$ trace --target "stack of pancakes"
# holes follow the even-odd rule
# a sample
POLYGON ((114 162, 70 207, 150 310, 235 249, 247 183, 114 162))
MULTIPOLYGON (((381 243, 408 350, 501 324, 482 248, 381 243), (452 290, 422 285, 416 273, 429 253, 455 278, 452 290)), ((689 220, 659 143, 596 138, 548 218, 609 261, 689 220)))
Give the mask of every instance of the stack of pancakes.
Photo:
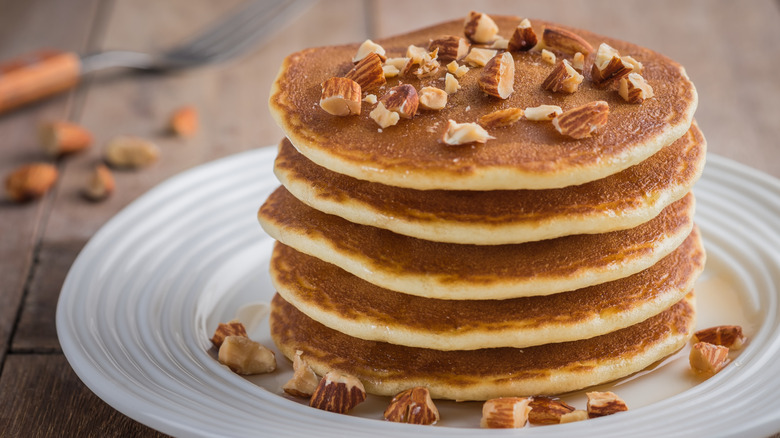
MULTIPOLYGON (((383 130, 367 116, 373 105, 363 104, 362 114, 338 118, 319 108, 320 83, 348 72, 358 45, 308 49, 287 57, 272 90, 270 109, 287 136, 280 144, 274 172, 283 184, 266 201, 257 214, 264 229, 277 240, 269 268, 278 293, 272 301, 271 336, 288 359, 298 350, 319 375, 335 368, 360 378, 369 394, 392 395, 414 386, 426 386, 434 398, 481 400, 502 396, 557 394, 617 379, 642 369, 680 349, 691 336, 694 318, 693 283, 703 268, 705 255, 693 220, 694 200, 690 190, 704 168, 705 140, 692 118, 698 97, 682 66, 650 50, 580 30, 570 29, 595 47, 604 42, 644 64, 642 75, 653 88, 656 96, 639 104, 627 104, 614 89, 597 88, 586 79, 574 94, 549 93, 539 86, 553 67, 541 61, 539 51, 515 52, 515 91, 506 101, 483 94, 478 87, 479 67, 460 77, 461 88, 441 111, 424 111, 383 130), (448 121, 471 122, 498 109, 554 104, 566 109, 597 100, 609 102, 609 122, 593 136, 577 140, 560 135, 549 122, 522 121, 491 131, 488 143, 450 146, 439 141, 448 121)), ((454 21, 378 42, 390 56, 403 56, 410 44, 426 47, 430 39, 443 35, 463 35, 463 21, 454 21)), ((442 88, 443 70, 438 76, 391 78, 378 94, 399 83, 442 88)), ((515 17, 493 17, 506 39, 521 20, 515 17)), ((550 23, 531 21, 538 35, 550 23)))

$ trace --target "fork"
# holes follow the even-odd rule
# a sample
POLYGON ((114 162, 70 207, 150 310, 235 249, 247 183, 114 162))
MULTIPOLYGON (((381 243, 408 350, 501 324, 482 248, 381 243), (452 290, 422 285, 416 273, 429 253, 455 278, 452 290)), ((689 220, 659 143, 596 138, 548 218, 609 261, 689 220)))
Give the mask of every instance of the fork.
POLYGON ((107 68, 123 67, 161 72, 193 67, 204 64, 220 62, 239 55, 280 29, 290 20, 302 12, 311 4, 312 0, 247 0, 206 30, 184 43, 159 54, 117 50, 107 51, 80 56, 74 53, 45 49, 30 53, 0 64, 0 113, 55 94, 66 91, 76 86, 83 75, 107 68))

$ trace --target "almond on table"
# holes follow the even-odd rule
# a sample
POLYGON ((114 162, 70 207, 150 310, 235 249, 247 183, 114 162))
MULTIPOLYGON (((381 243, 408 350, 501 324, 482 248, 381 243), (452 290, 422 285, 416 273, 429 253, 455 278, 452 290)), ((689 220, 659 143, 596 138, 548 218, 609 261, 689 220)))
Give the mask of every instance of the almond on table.
POLYGON ((33 163, 19 167, 6 177, 5 184, 6 193, 9 199, 15 202, 24 202, 39 198, 46 194, 57 181, 59 173, 55 166, 47 163, 33 163))
POLYGON ((194 106, 188 105, 176 109, 171 116, 169 124, 172 132, 180 137, 190 137, 197 132, 199 123, 197 110, 194 106))
POLYGON ((39 128, 39 140, 42 147, 50 156, 57 157, 68 154, 79 152, 90 147, 93 140, 91 133, 85 128, 80 125, 71 122, 61 121, 42 123, 39 128))

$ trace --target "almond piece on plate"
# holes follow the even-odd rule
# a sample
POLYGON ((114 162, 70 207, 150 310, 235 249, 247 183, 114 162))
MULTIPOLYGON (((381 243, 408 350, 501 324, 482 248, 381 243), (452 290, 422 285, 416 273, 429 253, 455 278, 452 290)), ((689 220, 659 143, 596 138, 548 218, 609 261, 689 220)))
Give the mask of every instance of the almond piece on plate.
POLYGON ((53 165, 45 163, 32 163, 20 167, 15 170, 6 178, 5 187, 8 198, 15 202, 25 202, 42 197, 54 184, 57 180, 58 176, 58 169, 53 165))
POLYGON ((227 336, 239 336, 248 337, 245 327, 237 318, 226 323, 219 323, 211 340, 214 346, 218 348, 220 347, 227 336))
POLYGON ((469 42, 464 38, 452 35, 446 35, 437 38, 430 41, 427 51, 431 52, 438 49, 438 59, 442 62, 448 62, 460 59, 468 53, 470 46, 469 42))
POLYGON ((622 399, 612 392, 588 392, 586 394, 588 399, 587 406, 588 418, 594 418, 614 414, 618 412, 627 411, 628 407, 622 399))
POLYGON ((471 65, 476 67, 480 67, 485 66, 487 62, 491 59, 496 56, 497 52, 496 50, 473 47, 466 56, 463 61, 471 65))
POLYGON ((449 73, 453 74, 455 77, 459 78, 466 74, 470 69, 465 65, 458 65, 457 61, 452 61, 446 66, 449 73))
POLYGON ((366 397, 366 393, 362 382, 354 376, 336 371, 330 371, 321 379, 310 400, 310 406, 315 408, 332 412, 344 414, 348 412, 360 403, 364 401, 366 397))
POLYGON ((705 342, 716 345, 724 346, 732 350, 738 350, 744 345, 746 338, 743 334, 741 326, 731 325, 721 325, 700 330, 694 333, 694 338, 699 342, 705 342))
POLYGON ((461 85, 460 85, 458 80, 450 73, 446 73, 445 78, 445 92, 449 95, 453 94, 461 89, 461 85))
POLYGON ((483 127, 475 123, 458 123, 450 119, 447 128, 444 133, 442 138, 442 142, 448 145, 459 145, 471 143, 484 143, 489 139, 494 139, 483 127))
POLYGON ((445 90, 433 87, 423 87, 418 93, 419 101, 419 105, 422 109, 429 110, 440 110, 445 107, 448 99, 448 95, 445 90))
POLYGON ((303 352, 301 350, 297 350, 293 360, 293 364, 294 374, 292 378, 281 387, 287 393, 296 397, 307 398, 311 397, 318 385, 320 380, 315 373, 302 356, 303 352))
POLYGON ((538 42, 538 38, 529 21, 527 18, 522 20, 513 33, 510 39, 507 47, 509 51, 527 51, 535 47, 538 42))
POLYGON ((226 336, 219 348, 218 358, 219 362, 227 366, 233 371, 238 374, 245 375, 251 375, 271 372, 276 369, 275 353, 264 346, 243 336, 226 336))
POLYGON ((541 106, 526 108, 524 111, 524 115, 527 120, 534 121, 550 121, 554 119, 563 112, 559 106, 553 105, 539 105, 541 106))
POLYGON ((584 76, 577 72, 568 60, 564 59, 559 63, 556 66, 543 82, 542 84, 542 88, 548 91, 554 92, 573 93, 577 91, 584 78, 584 76))
POLYGON ((369 113, 369 117, 373 120, 379 125, 382 130, 390 126, 396 125, 400 119, 400 115, 396 111, 391 111, 385 107, 381 100, 374 109, 369 113))
POLYGON ((593 84, 599 87, 603 87, 629 74, 632 70, 632 66, 621 58, 618 51, 604 42, 599 47, 593 64, 591 68, 591 80, 593 84))
POLYGON ((414 387, 400 393, 393 397, 390 404, 384 413, 384 418, 389 421, 396 422, 423 425, 431 425, 436 423, 440 418, 439 412, 434 403, 427 388, 423 387, 414 387))
POLYGON ((561 417, 572 412, 576 409, 559 399, 541 396, 534 396, 529 405, 531 409, 529 416, 529 422, 532 424, 557 424, 561 423, 561 417))
POLYGON ((86 198, 93 201, 100 201, 105 199, 113 193, 115 189, 115 180, 112 173, 108 167, 102 164, 98 164, 94 169, 88 181, 83 193, 86 198))
POLYGON ((478 124, 486 128, 496 128, 509 126, 521 119, 524 115, 524 111, 519 108, 506 108, 508 109, 498 110, 485 115, 479 118, 478 124))
POLYGON ((359 84, 361 88, 361 92, 371 90, 377 88, 386 83, 385 72, 383 68, 382 61, 377 53, 369 53, 354 66, 344 77, 350 79, 359 84))
POLYGON ((564 424, 567 423, 587 420, 589 418, 587 411, 583 410, 573 410, 575 411, 561 415, 560 420, 560 424, 564 424))
POLYGON ((580 139, 588 137, 597 131, 606 124, 609 113, 609 105, 604 101, 594 101, 572 109, 565 111, 552 120, 553 125, 558 132, 564 135, 569 136, 575 139, 580 139))
POLYGON ((572 55, 578 52, 582 53, 586 56, 594 51, 592 46, 580 36, 570 31, 557 27, 552 26, 543 29, 542 40, 545 47, 554 50, 567 54, 572 55))
POLYGON ((78 124, 62 121, 43 123, 38 130, 40 143, 43 148, 50 156, 54 157, 79 152, 91 146, 93 138, 90 132, 78 124))
POLYGON ((409 119, 415 115, 418 107, 419 99, 418 94, 414 86, 407 84, 403 84, 392 88, 379 100, 387 110, 397 112, 400 117, 409 119))
POLYGON ((353 80, 346 78, 334 77, 323 82, 320 103, 320 107, 330 114, 338 116, 345 116, 349 115, 360 114, 361 110, 361 86, 353 80))
POLYGON ((487 14, 471 11, 465 21, 464 26, 464 33, 467 38, 473 42, 478 43, 490 43, 495 39, 499 29, 496 23, 487 14))
POLYGON ((641 104, 646 99, 654 97, 654 92, 652 88, 639 73, 631 73, 627 77, 620 78, 618 93, 627 103, 641 104))
POLYGON ((482 71, 478 80, 478 84, 480 89, 487 94, 503 99, 507 99, 514 91, 515 71, 514 59, 511 53, 507 52, 503 53, 494 57, 487 63, 482 71))
POLYGON ((728 356, 729 348, 724 346, 716 345, 705 342, 698 342, 692 346, 689 356, 689 361, 692 369, 698 373, 707 374, 715 374, 725 367, 728 363, 728 356))
POLYGON ((552 52, 546 49, 542 49, 541 54, 541 60, 551 65, 554 65, 556 61, 556 55, 552 52))
POLYGON ((529 398, 513 397, 503 397, 486 401, 483 405, 482 416, 480 424, 482 428, 521 428, 526 425, 530 409, 529 405, 531 400, 529 398))
POLYGON ((359 47, 357 53, 353 58, 351 62, 356 63, 363 59, 367 56, 372 53, 376 53, 383 61, 387 58, 385 56, 386 52, 385 49, 380 45, 376 43, 369 39, 366 39, 359 47))

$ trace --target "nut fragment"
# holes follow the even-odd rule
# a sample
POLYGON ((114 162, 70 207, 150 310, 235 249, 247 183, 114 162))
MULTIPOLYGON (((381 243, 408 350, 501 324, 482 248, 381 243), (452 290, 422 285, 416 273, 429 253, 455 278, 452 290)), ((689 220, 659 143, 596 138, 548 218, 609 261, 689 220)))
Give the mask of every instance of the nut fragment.
POLYGON ((445 76, 445 91, 448 95, 453 94, 461 89, 461 86, 458 81, 452 74, 448 73, 445 76))
POLYGON ((440 64, 437 58, 438 56, 438 49, 436 48, 429 52, 421 47, 410 45, 407 50, 407 56, 409 59, 401 73, 404 76, 413 75, 421 79, 433 75, 438 71, 440 64))
POLYGON ((637 73, 631 73, 626 77, 621 78, 618 91, 620 95, 626 102, 640 104, 646 99, 654 97, 654 93, 652 87, 646 82, 642 76, 637 73))
POLYGON ((398 76, 400 74, 400 70, 394 66, 386 64, 382 66, 382 68, 385 78, 390 78, 398 76))
POLYGON ((39 129, 39 137, 40 143, 43 148, 50 156, 57 157, 63 155, 81 151, 89 147, 92 142, 92 136, 89 131, 79 125, 69 122, 59 121, 42 124, 39 129))
POLYGON ((716 345, 727 347, 732 350, 738 350, 744 345, 746 338, 743 334, 741 326, 731 325, 723 325, 700 330, 694 333, 694 338, 700 342, 705 342, 716 345))
POLYGON ((458 65, 457 61, 452 61, 446 66, 449 73, 453 74, 455 77, 459 78, 466 74, 470 69, 465 65, 458 65))
POLYGON ((525 426, 527 422, 529 413, 531 409, 529 405, 531 400, 529 398, 511 397, 503 397, 486 401, 483 405, 482 414, 480 425, 484 428, 521 428, 525 426))
POLYGON ((535 107, 527 108, 523 111, 526 119, 532 121, 549 121, 554 119, 563 112, 559 106, 553 105, 542 105, 535 107))
POLYGON ((247 375, 266 373, 274 371, 276 367, 275 353, 261 344, 242 336, 226 336, 219 348, 218 358, 219 362, 225 365, 238 374, 247 375))
POLYGON ((496 50, 480 48, 473 47, 463 61, 473 66, 477 66, 481 67, 486 65, 487 62, 491 59, 497 54, 496 50))
POLYGON ((445 107, 448 99, 448 95, 444 90, 433 87, 423 87, 418 93, 420 108, 428 110, 440 110, 445 107))
POLYGON ((575 410, 571 412, 561 415, 560 420, 560 424, 562 424, 586 420, 588 419, 588 415, 587 411, 583 410, 575 410))
POLYGON ((587 392, 587 412, 589 418, 594 418, 609 415, 628 410, 627 406, 623 400, 615 394, 611 392, 587 392))
POLYGON ((428 389, 424 387, 416 387, 404 391, 393 397, 390 404, 384 413, 384 418, 389 421, 404 423, 423 425, 428 425, 435 424, 440 418, 438 410, 432 400, 428 389))
POLYGON ((360 380, 350 375, 336 371, 330 371, 321 379, 312 396, 310 402, 310 406, 315 408, 337 413, 346 413, 365 400, 366 394, 364 387, 360 380))
POLYGON ((399 70, 399 71, 403 71, 410 60, 410 58, 406 57, 396 57, 394 58, 388 58, 385 62, 385 66, 392 66, 399 70))
POLYGON ((470 46, 469 42, 464 38, 452 35, 445 35, 430 41, 428 48, 428 51, 433 51, 438 49, 438 59, 442 62, 454 61, 463 57, 468 53, 470 46))
POLYGON ((172 114, 169 123, 171 132, 180 137, 190 137, 195 134, 198 128, 198 114, 195 107, 188 105, 176 109, 172 114))
POLYGON ((414 86, 407 84, 403 84, 392 88, 379 100, 387 110, 397 112, 401 118, 412 118, 416 113, 419 101, 418 94, 414 86))
POLYGON ((584 78, 584 76, 578 73, 571 65, 568 60, 564 59, 559 63, 556 66, 542 83, 542 88, 552 92, 556 92, 573 93, 577 91, 584 78))
POLYGON ((459 145, 471 143, 484 143, 489 139, 493 139, 483 127, 475 123, 458 123, 450 119, 446 130, 441 140, 446 144, 451 145, 459 145))
POLYGON ((546 49, 542 49, 541 54, 541 60, 549 64, 554 65, 556 61, 556 55, 552 52, 546 49))
POLYGON ((514 60, 511 53, 504 51, 501 55, 497 55, 486 64, 478 80, 478 86, 483 92, 502 99, 506 99, 514 92, 515 70, 514 60))
POLYGON ((378 100, 377 99, 376 95, 372 94, 368 94, 361 100, 364 102, 371 104, 376 104, 378 100))
POLYGON ((573 55, 572 65, 577 72, 582 73, 584 69, 585 58, 583 54, 580 52, 578 52, 573 55))
POLYGON ((529 406, 531 409, 529 416, 529 422, 532 424, 557 424, 561 423, 561 417, 572 412, 576 409, 561 400, 548 397, 537 396, 532 398, 529 406))
POLYGON ((240 321, 235 319, 225 323, 219 323, 217 328, 211 339, 212 343, 218 348, 220 347, 227 336, 239 336, 248 337, 245 327, 240 321))
POLYGON ((356 63, 363 59, 371 53, 375 53, 380 56, 382 60, 386 59, 385 56, 386 53, 384 48, 380 45, 376 43, 369 39, 366 39, 361 45, 352 60, 353 63, 356 63))
POLYGON ((488 47, 492 49, 503 50, 507 50, 508 46, 509 40, 506 39, 501 37, 499 37, 488 47))
POLYGON ((113 167, 122 168, 138 168, 150 165, 158 160, 160 152, 159 148, 153 143, 147 140, 138 137, 126 136, 119 136, 111 140, 106 147, 105 152, 105 159, 107 163, 113 167))
POLYGON ((490 43, 495 39, 499 29, 496 23, 487 14, 471 11, 465 21, 464 26, 464 33, 468 39, 476 43, 490 43))
POLYGON ((95 168, 90 176, 85 189, 83 193, 85 197, 93 201, 99 201, 105 199, 112 194, 115 189, 115 180, 111 172, 108 167, 102 164, 98 164, 95 168))
POLYGON ((580 36, 570 31, 560 28, 551 26, 543 29, 542 39, 544 46, 550 49, 555 50, 571 55, 580 52, 586 56, 593 52, 593 47, 580 36))
POLYGON ((361 86, 356 82, 347 78, 333 77, 322 83, 322 90, 320 102, 320 107, 330 114, 338 116, 344 116, 356 114, 360 114, 361 110, 361 86))
POLYGON ((692 348, 689 357, 689 361, 692 369, 698 373, 709 374, 714 374, 718 372, 728 364, 728 356, 729 348, 724 346, 716 345, 705 342, 697 342, 692 348))
POLYGON ((361 91, 367 91, 377 88, 386 83, 385 72, 383 68, 382 61, 377 53, 369 53, 354 66, 344 77, 352 80, 361 86, 361 91))
POLYGON ((527 51, 535 47, 538 42, 538 38, 529 21, 527 18, 522 20, 515 30, 508 43, 508 50, 513 51, 527 51))
POLYGON ((552 122, 556 130, 560 133, 571 137, 575 139, 580 139, 588 137, 606 124, 609 113, 609 107, 606 101, 594 101, 576 108, 570 109, 557 116, 552 122))
POLYGON ((16 202, 24 202, 42 197, 54 184, 58 177, 58 171, 56 167, 50 164, 44 163, 32 163, 20 167, 15 170, 6 178, 5 187, 8 198, 16 202))
POLYGON ((485 128, 494 128, 505 127, 515 123, 523 117, 524 111, 519 108, 506 108, 508 109, 498 110, 485 115, 479 118, 478 123, 485 128))
POLYGON ((287 393, 296 397, 307 398, 311 397, 318 385, 320 380, 315 373, 302 356, 303 351, 297 350, 293 360, 293 364, 294 374, 292 378, 281 387, 287 393))
POLYGON ((623 56, 621 59, 632 67, 632 72, 635 73, 639 73, 641 74, 643 70, 643 64, 631 56, 623 56))
POLYGON ((400 119, 400 115, 396 112, 388 110, 381 101, 379 102, 374 110, 369 113, 369 117, 372 119, 383 129, 397 124, 400 119))
POLYGON ((601 87, 605 86, 627 75, 631 72, 632 66, 623 60, 620 56, 618 51, 604 42, 599 47, 593 64, 591 68, 591 79, 594 85, 601 87))

